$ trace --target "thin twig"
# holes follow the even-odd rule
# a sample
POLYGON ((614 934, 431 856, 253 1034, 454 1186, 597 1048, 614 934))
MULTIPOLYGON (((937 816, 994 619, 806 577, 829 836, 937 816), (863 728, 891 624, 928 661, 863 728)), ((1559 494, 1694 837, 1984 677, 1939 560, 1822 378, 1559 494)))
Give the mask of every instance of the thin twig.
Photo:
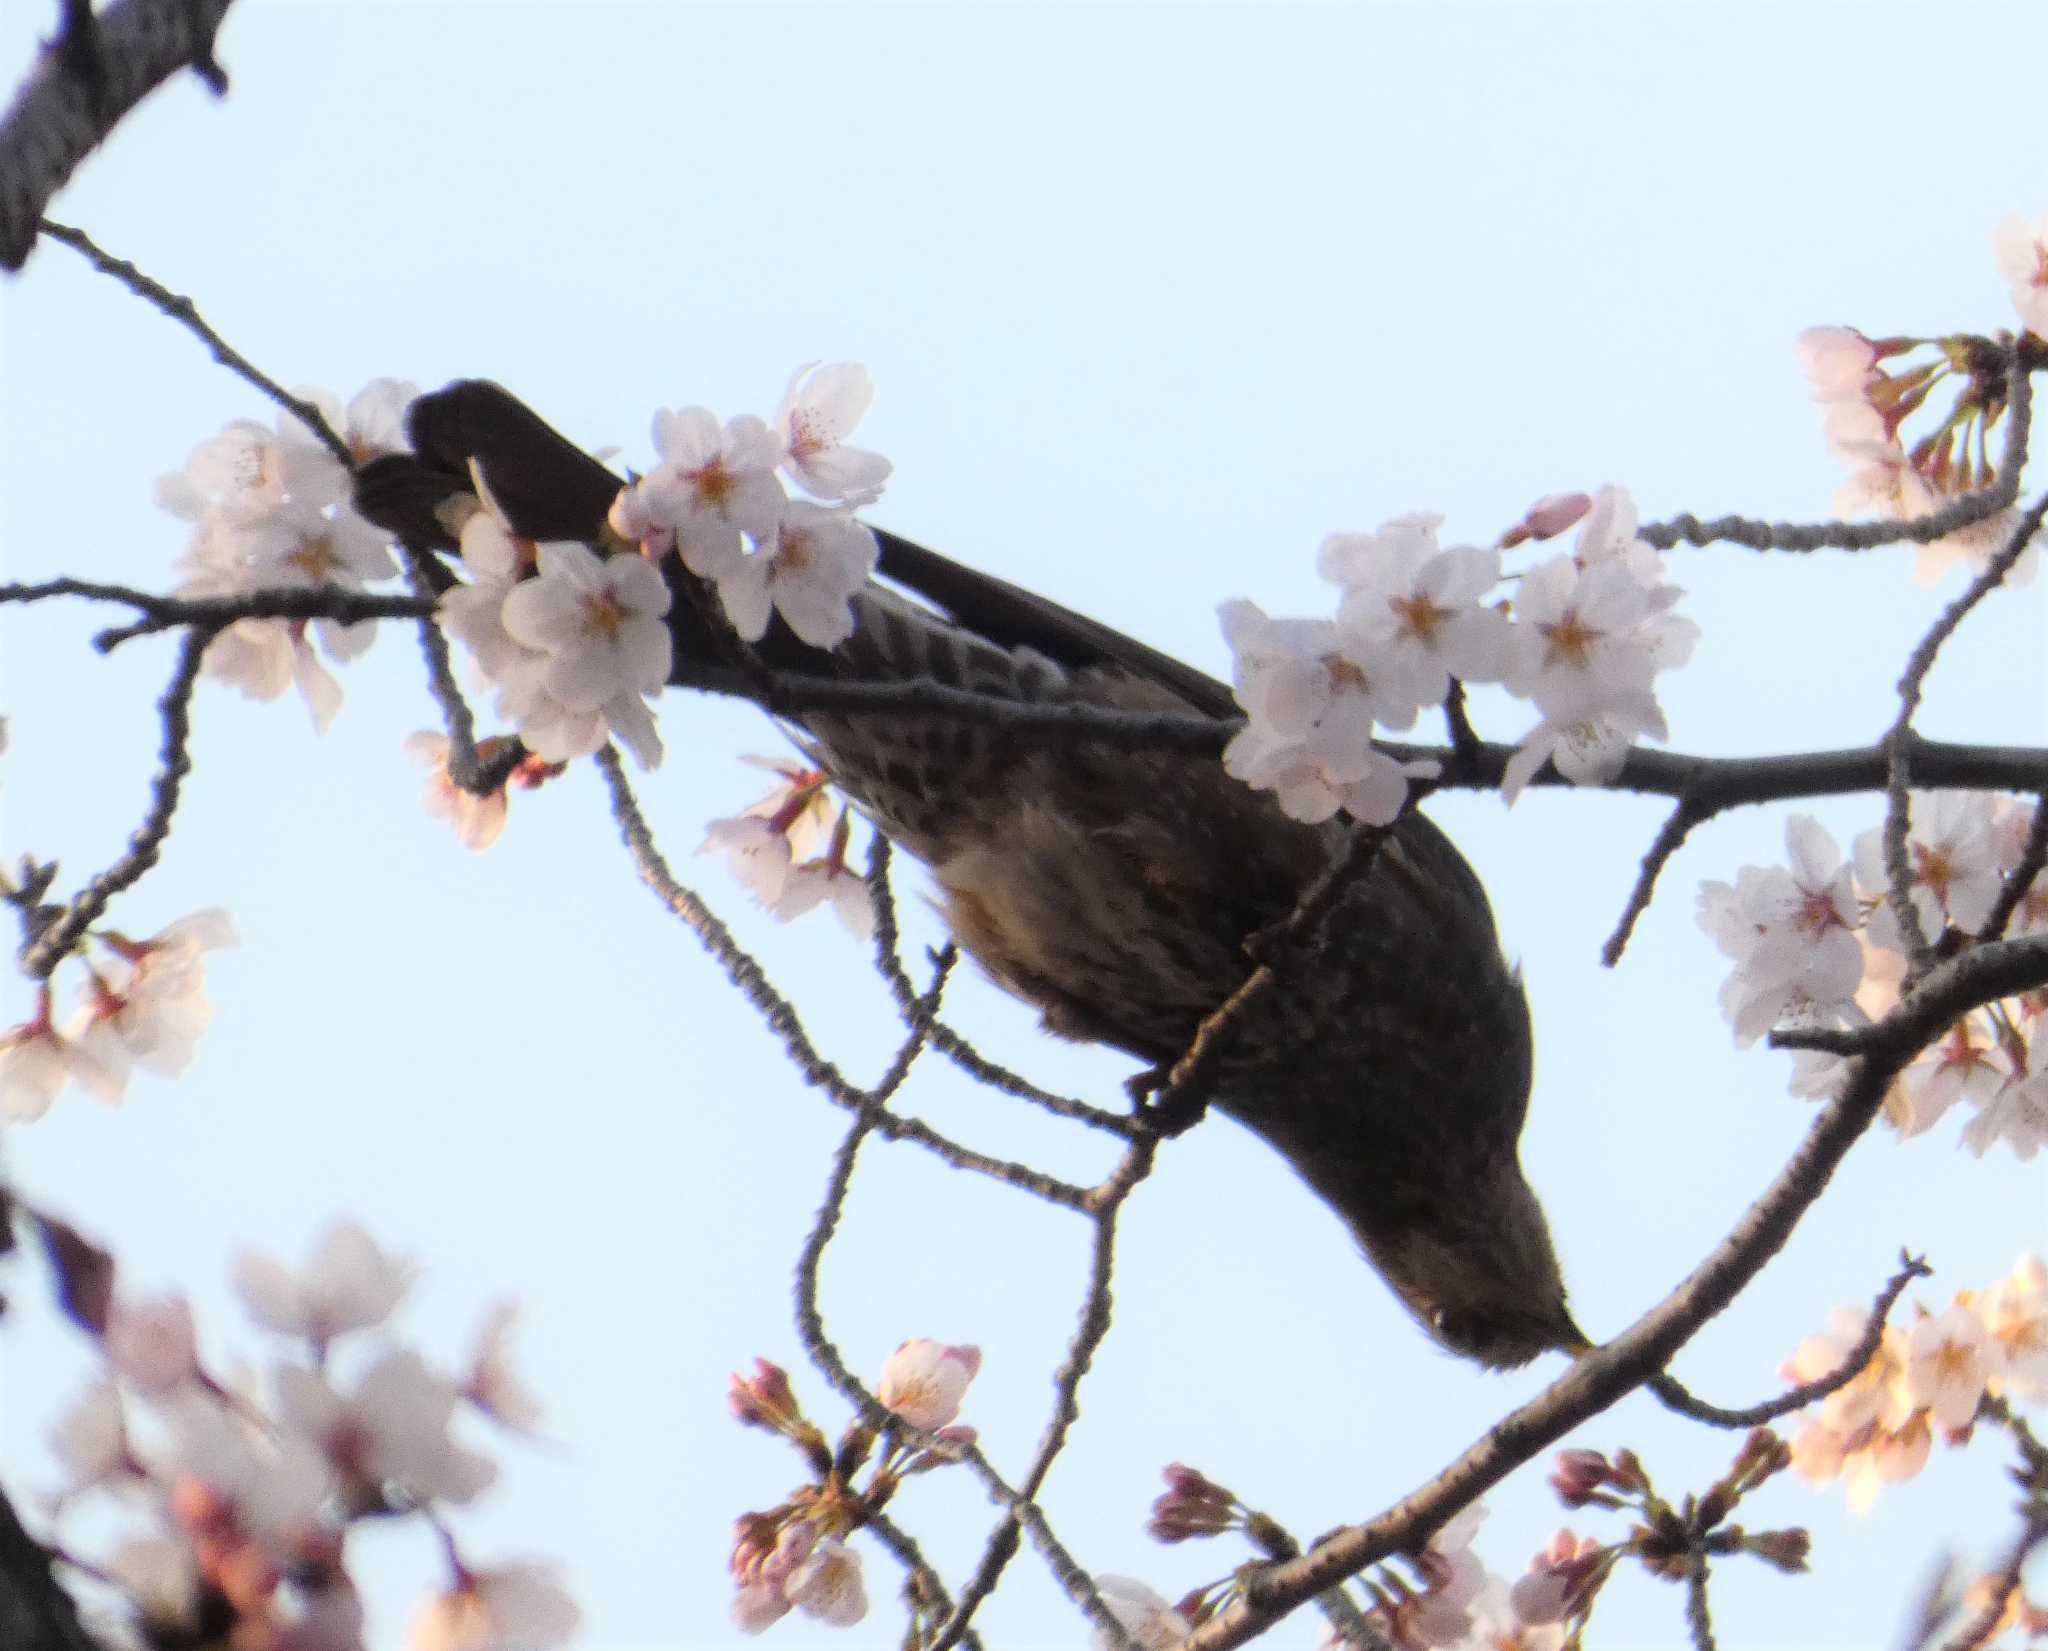
MULTIPOLYGON (((614 818, 643 882, 683 922, 763 1018, 804 1080, 848 1111, 861 1112, 867 1096, 816 1050, 791 1003, 776 989, 757 960, 745 950, 699 896, 673 877, 634 796, 615 750, 607 747, 594 758, 608 785, 614 818)), ((1089 1210, 1092 1193, 1016 1162, 1000 1159, 964 1146, 920 1121, 877 1112, 874 1126, 885 1138, 921 1146, 955 1168, 978 1173, 1059 1206, 1080 1211, 1089 1210)))
POLYGON ((1684 543, 1702 547, 1722 541, 1761 551, 1778 550, 1808 552, 1824 549, 1862 550, 1900 542, 1927 544, 2009 507, 2016 500, 2027 453, 2028 436, 2026 395, 2030 386, 2031 352, 2022 345, 2009 343, 2008 394, 2013 414, 1993 486, 1962 495, 1935 513, 1910 520, 1812 524, 1772 523, 1733 515, 1703 521, 1689 513, 1639 527, 1637 536, 1663 550, 1684 543))
MULTIPOLYGON (((929 1046, 986 1086, 1029 1102, 1054 1114, 1130 1140, 1139 1130, 1133 1119, 1046 1090, 983 1056, 966 1038, 941 1019, 933 1019, 928 1031, 929 1046)), ((871 837, 867 881, 876 909, 876 966, 889 986, 900 1013, 907 1013, 914 990, 899 960, 900 934, 892 878, 892 845, 879 830, 871 837)))
POLYGON ((1686 1620, 1694 1651, 1715 1651, 1708 1596, 1709 1566, 1706 1554, 1697 1550, 1691 1557, 1686 1573, 1686 1620))
POLYGON ((191 298, 172 292, 131 263, 108 254, 83 231, 45 219, 40 226, 42 234, 74 248, 102 273, 111 277, 196 336, 209 349, 214 359, 306 426, 347 471, 356 469, 356 457, 316 404, 295 395, 260 370, 207 323, 191 298))
POLYGON ((42 212, 78 166, 153 89, 190 68, 218 95, 226 90, 226 78, 214 56, 214 38, 230 0, 115 0, 96 16, 86 0, 70 0, 59 36, 29 72, 0 122, 0 269, 21 269, 34 245, 42 212))
POLYGON ((2003 936, 2014 915, 2026 900, 2048 861, 2048 794, 2036 797, 2028 834, 2019 859, 2006 878, 1982 926, 1973 938, 1978 943, 1993 941, 2003 936))
POLYGON ((190 703, 207 648, 217 633, 213 627, 195 627, 183 638, 175 668, 157 706, 162 726, 158 771, 152 783, 150 804, 123 854, 82 889, 21 953, 21 969, 34 978, 46 980, 117 894, 134 885, 157 862, 179 804, 183 779, 190 771, 190 703))
POLYGON ((1649 906, 1661 871, 1696 826, 1710 816, 1705 809, 1689 801, 1682 801, 1670 813, 1643 858, 1639 875, 1615 928, 1603 946, 1601 955, 1604 966, 1613 967, 1618 963, 1631 937, 1636 923, 1649 906))
POLYGON ((1024 1508, 1032 1508, 1079 1415, 1079 1388, 1112 1324, 1111 1291, 1118 1215, 1124 1201, 1149 1172, 1157 1146, 1151 1140, 1134 1140, 1095 1201, 1089 1278, 1077 1324, 1066 1353, 1053 1378, 1055 1403, 1025 1476, 1013 1495, 1012 1516, 993 1532, 976 1571, 962 1588, 959 1603, 932 1643, 931 1651, 942 1651, 959 1642, 976 1609, 992 1594, 1016 1548, 1024 1508))
POLYGON ((1883 1341, 1888 1315, 1912 1280, 1932 1276, 1923 1259, 1902 1253, 1900 1267, 1875 1297, 1862 1334, 1834 1370, 1816 1379, 1794 1387, 1772 1399, 1742 1409, 1720 1407, 1699 1399, 1666 1371, 1653 1375, 1646 1384, 1668 1408, 1694 1419, 1724 1428, 1747 1428, 1762 1425, 1825 1398, 1854 1380, 1875 1356, 1883 1341))

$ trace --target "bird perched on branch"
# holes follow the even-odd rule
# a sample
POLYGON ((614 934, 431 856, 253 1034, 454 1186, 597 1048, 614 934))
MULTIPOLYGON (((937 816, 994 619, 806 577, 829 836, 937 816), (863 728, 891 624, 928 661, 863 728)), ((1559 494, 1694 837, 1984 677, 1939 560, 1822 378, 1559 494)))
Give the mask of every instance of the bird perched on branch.
MULTIPOLYGON (((1517 1159, 1533 1068, 1528 1008, 1475 873, 1438 828, 1412 811, 1390 829, 1363 874, 1342 884, 1311 933, 1291 935, 1277 978, 1216 1042, 1215 1102, 1277 1149, 1345 1223, 1408 1310, 1443 1346, 1492 1368, 1520 1365, 1546 1349, 1579 1346, 1545 1220, 1517 1159)), ((1343 821, 1304 825, 1231 777, 1213 755, 1122 749, 1070 732, 1025 734, 930 711, 800 711, 792 719, 818 762, 891 839, 930 867, 956 939, 998 983, 1040 1009, 1051 1031, 1124 1049, 1164 1072, 1254 969, 1246 948, 1283 927, 1350 841, 1343 821)), ((759 683, 780 671, 866 682, 929 681, 1009 701, 1234 716, 1230 688, 1070 610, 883 532, 878 578, 854 598, 854 633, 829 653, 802 644, 777 621, 759 643, 741 643, 702 584, 668 557, 676 685, 710 670, 759 683)), ((358 474, 357 508, 418 551, 452 552, 479 478, 516 533, 600 543, 620 480, 496 385, 464 380, 416 402, 408 425, 414 452, 375 459, 358 474)))

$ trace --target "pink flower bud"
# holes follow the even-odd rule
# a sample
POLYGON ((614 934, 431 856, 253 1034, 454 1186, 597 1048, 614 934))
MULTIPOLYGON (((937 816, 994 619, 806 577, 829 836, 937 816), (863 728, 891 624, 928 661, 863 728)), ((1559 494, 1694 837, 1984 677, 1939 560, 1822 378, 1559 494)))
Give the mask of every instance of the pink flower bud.
POLYGON ((1612 1480, 1612 1469, 1604 1454, 1589 1449, 1573 1448, 1558 1452, 1549 1483, 1567 1508, 1579 1508, 1587 1505, 1596 1493, 1606 1488, 1612 1480))
POLYGON ((1591 496, 1581 492, 1546 495, 1530 506, 1521 524, 1527 536, 1539 540, 1552 538, 1573 526, 1586 516, 1592 508, 1591 496))
POLYGON ((802 1418, 785 1370, 767 1361, 756 1358, 756 1374, 751 1379, 734 1372, 729 1379, 728 1402, 732 1415, 744 1425, 760 1426, 778 1432, 786 1432, 802 1418))
POLYGON ((1806 1569, 1811 1543, 1810 1534, 1805 1528, 1794 1528, 1748 1534, 1743 1544, 1765 1561, 1786 1572, 1802 1572, 1806 1569))

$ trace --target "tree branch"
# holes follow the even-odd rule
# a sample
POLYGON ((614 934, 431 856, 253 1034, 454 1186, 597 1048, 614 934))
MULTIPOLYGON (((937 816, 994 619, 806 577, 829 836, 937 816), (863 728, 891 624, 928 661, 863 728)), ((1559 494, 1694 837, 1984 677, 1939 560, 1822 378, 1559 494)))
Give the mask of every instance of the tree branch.
POLYGON ((62 28, 24 80, 0 124, 0 269, 20 270, 32 250, 41 213, 77 166, 147 94, 185 68, 194 71, 217 95, 226 92, 226 77, 213 56, 215 35, 231 0, 117 0, 96 16, 85 3, 66 4, 62 28))
MULTIPOLYGON (((1225 1651, 1246 1644, 1279 1617, 1378 1560, 1420 1546, 1437 1527, 1515 1469, 1650 1378, 1712 1317, 1727 1306, 1780 1250, 1848 1152, 1874 1121, 1890 1083, 1929 1036, 1975 1005, 2009 993, 2011 968, 1971 967, 1975 953, 1932 970, 1914 994, 1868 1031, 1865 1049, 1841 1094, 1822 1109, 1800 1146, 1713 1252, 1674 1290, 1613 1341, 1586 1354, 1543 1393, 1510 1413, 1424 1486, 1366 1523, 1339 1529, 1318 1541, 1301 1559, 1250 1577, 1243 1597, 1190 1637, 1185 1651, 1225 1651)), ((2036 969, 2048 968, 2048 938, 2039 943, 2005 942, 2002 949, 2029 949, 2036 969)))

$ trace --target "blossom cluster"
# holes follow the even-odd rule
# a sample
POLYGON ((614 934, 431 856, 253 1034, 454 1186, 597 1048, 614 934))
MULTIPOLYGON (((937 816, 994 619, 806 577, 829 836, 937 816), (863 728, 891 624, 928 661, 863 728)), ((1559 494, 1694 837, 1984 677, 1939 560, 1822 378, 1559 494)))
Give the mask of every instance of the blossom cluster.
POLYGON ((659 763, 663 750, 648 701, 664 689, 672 661, 672 639, 663 618, 670 608, 670 591, 655 564, 636 555, 603 555, 576 541, 537 542, 517 535, 486 496, 485 507, 471 515, 460 531, 460 552, 472 579, 445 592, 439 605, 442 625, 466 644, 481 674, 497 691, 497 712, 513 722, 528 750, 547 764, 593 754, 615 736, 647 768, 659 763))
MULTIPOLYGON (((349 504, 350 471, 294 414, 280 411, 274 430, 248 420, 234 421, 193 449, 182 469, 159 478, 156 498, 164 508, 195 525, 195 536, 179 564, 184 577, 175 594, 192 598, 228 598, 268 589, 338 586, 352 591, 397 574, 388 535, 363 519, 349 504)), ((311 646, 310 631, 331 661, 344 662, 360 655, 374 640, 374 621, 345 625, 330 620, 240 619, 208 645, 202 669, 256 699, 274 699, 295 683, 323 732, 341 704, 342 689, 311 646)), ((329 391, 304 389, 299 396, 317 407, 357 461, 405 447, 404 420, 417 387, 400 381, 378 378, 343 406, 329 391)))
POLYGON ((1543 499, 1493 548, 1439 546, 1440 517, 1426 514, 1397 518, 1370 534, 1333 534, 1320 546, 1318 570, 1341 591, 1334 619, 1272 618, 1248 600, 1228 601, 1219 611, 1246 725, 1225 751, 1225 767, 1249 786, 1273 791, 1286 813, 1306 821, 1323 821, 1342 809, 1371 824, 1397 817, 1412 779, 1434 776, 1427 762, 1402 763, 1371 744, 1376 730, 1406 731, 1425 707, 1445 702, 1454 682, 1498 684, 1536 707, 1540 720, 1523 735, 1504 775, 1503 792, 1511 802, 1547 760, 1578 784, 1611 778, 1637 737, 1667 737, 1654 678, 1689 658, 1698 627, 1672 611, 1682 592, 1665 580, 1663 557, 1636 535, 1637 513, 1626 491, 1608 486, 1595 494, 1543 499), (1552 537, 1578 522, 1575 547, 1514 574, 1512 596, 1502 596, 1503 552, 1530 540, 1552 537))
POLYGON ((846 1539, 878 1513, 905 1478, 945 1465, 977 1438, 975 1428, 956 1424, 964 1397, 982 1361, 979 1349, 919 1338, 904 1342, 884 1363, 875 1397, 893 1417, 880 1431, 856 1421, 834 1447, 803 1413, 784 1369, 758 1358, 753 1375, 732 1375, 727 1400, 736 1421, 780 1435, 795 1447, 811 1471, 812 1480, 775 1508, 743 1514, 736 1522, 729 1565, 736 1586, 730 1617, 745 1634, 759 1634, 794 1610, 833 1626, 850 1626, 865 1618, 867 1603, 861 1557, 846 1539), (872 1457, 872 1469, 864 1486, 853 1482, 872 1457))
MULTIPOLYGON (((1738 1045, 1747 1046, 1775 1027, 1862 1027, 1895 1004, 1912 946, 1891 897, 1881 829, 1860 834, 1846 863, 1831 835, 1808 815, 1787 819, 1788 866, 1743 866, 1733 884, 1711 879, 1700 886, 1698 920, 1734 965, 1720 993, 1738 1045)), ((1961 1018, 1902 1071, 1886 1101, 1887 1117, 1905 1137, 1925 1132, 1960 1100, 1975 1114, 1963 1131, 1963 1143, 1979 1156, 2001 1140, 2025 1160, 2048 1142, 2048 1036, 2041 1024, 2048 997, 2038 991, 1994 1002, 1961 1018)), ((1907 840, 1908 902, 1922 942, 1967 941, 1985 924, 2022 862, 2035 804, 1985 793, 1911 793, 1907 840)), ((1835 1093, 1848 1067, 1843 1057, 1802 1050, 1795 1065, 1793 1088, 1812 1097, 1835 1093)), ((2037 880, 2017 901, 2005 931, 2013 936, 2048 932, 2048 890, 2037 880)))
POLYGON ((831 648, 852 633, 852 599, 877 564, 878 543, 854 511, 879 497, 891 467, 886 459, 843 442, 872 401, 872 381, 857 363, 799 368, 771 422, 749 414, 722 423, 702 406, 661 410, 652 422, 657 466, 622 486, 609 511, 610 544, 596 548, 569 541, 538 543, 518 535, 479 481, 483 505, 460 529, 460 551, 471 581, 444 594, 440 609, 443 626, 465 643, 507 718, 536 757, 551 763, 587 755, 615 737, 647 768, 659 763, 663 751, 648 702, 666 686, 673 646, 665 618, 672 600, 662 566, 670 557, 713 586, 738 636, 759 641, 776 612, 802 642, 831 648), (813 497, 795 499, 784 487, 785 476, 813 497), (638 553, 610 553, 621 542, 638 553))
POLYGON ((0 1118, 26 1122, 43 1116, 67 1084, 74 1080, 103 1101, 118 1103, 135 1068, 166 1076, 180 1074, 191 1062, 197 1037, 211 1019, 212 1007, 204 992, 204 951, 235 944, 236 936, 225 911, 211 908, 182 918, 145 940, 132 940, 115 930, 96 931, 97 956, 78 956, 85 978, 78 1005, 60 1028, 54 1015, 54 992, 47 980, 39 988, 33 1017, 0 1033, 0 1118))
POLYGON ((183 1295, 135 1295, 122 1286, 114 1260, 56 1221, 32 1214, 63 1271, 71 1314, 94 1339, 105 1368, 57 1422, 51 1440, 66 1477, 52 1503, 60 1530, 81 1503, 99 1503, 110 1547, 81 1566, 109 1586, 115 1618, 107 1634, 140 1650, 231 1642, 240 1651, 364 1651, 366 1618, 350 1569, 351 1545, 362 1522, 416 1518, 447 1558, 448 1580, 422 1604, 406 1640, 407 1651, 548 1651, 571 1637, 580 1613, 545 1564, 474 1564, 463 1557, 447 1524, 450 1509, 471 1503, 496 1480, 497 1462, 455 1433, 458 1412, 472 1412, 516 1433, 533 1430, 539 1407, 513 1374, 505 1351, 511 1308, 491 1312, 463 1371, 440 1372, 387 1326, 415 1272, 348 1221, 330 1226, 302 1267, 253 1251, 239 1258, 233 1282, 252 1321, 283 1345, 268 1382, 222 1380, 201 1355, 195 1316, 183 1295))
POLYGON ((730 623, 745 641, 760 640, 775 612, 803 642, 829 649, 853 631, 851 599, 872 572, 879 554, 874 536, 853 514, 880 497, 891 469, 888 459, 844 443, 873 400, 872 381, 856 363, 810 364, 794 373, 772 421, 744 414, 723 422, 703 406, 663 410, 654 417, 653 437, 661 462, 619 495, 610 514, 613 530, 655 558, 674 550, 687 570, 713 582, 730 623), (812 495, 809 500, 789 497, 782 476, 812 495))
MULTIPOLYGON (((1988 448, 1988 436, 2006 410, 2005 352, 1972 335, 1871 338, 1852 326, 1826 325, 1802 330, 1795 343, 1814 399, 1822 406, 1828 449, 1853 472, 1834 497, 1833 508, 1843 518, 1867 513, 1907 521, 1932 514, 1964 493, 1991 485, 1999 478, 1988 448), (1908 443, 1903 425, 1922 410, 1945 382, 1954 388, 1953 401, 1935 427, 1908 443)), ((2009 506, 1916 548, 1915 576, 1930 584, 1959 561, 1981 570, 2017 526, 2017 513, 2009 506)), ((2016 219, 1999 231, 1997 254, 2013 285, 2016 304, 2030 326, 2048 314, 2039 299, 2040 247, 2016 219), (2023 283, 2019 271, 2033 271, 2023 283)), ((2011 570, 2015 583, 2031 579, 2039 559, 2038 535, 2011 570)))
MULTIPOLYGON (((1925 1466, 1936 1434, 1953 1444, 1966 1440, 1985 1400, 2048 1400, 2048 1266, 2031 1253, 1986 1291, 1959 1291, 1949 1306, 1938 1313, 1920 1307, 1910 1326, 1886 1325, 1875 1351, 1853 1379, 1811 1407, 1791 1445, 1791 1466, 1815 1486, 1843 1479, 1851 1507, 1865 1512, 1883 1485, 1911 1478, 1925 1466)), ((1833 1314, 1827 1330, 1802 1341, 1781 1373, 1796 1384, 1817 1380, 1841 1368, 1867 1332, 1867 1314, 1844 1307, 1833 1314)))
POLYGON ((773 916, 784 923, 828 903, 846 928, 860 940, 872 937, 877 916, 866 879, 847 862, 853 820, 848 806, 835 804, 823 772, 780 759, 748 756, 742 759, 779 775, 782 783, 735 816, 711 820, 699 852, 722 851, 733 874, 773 916))

